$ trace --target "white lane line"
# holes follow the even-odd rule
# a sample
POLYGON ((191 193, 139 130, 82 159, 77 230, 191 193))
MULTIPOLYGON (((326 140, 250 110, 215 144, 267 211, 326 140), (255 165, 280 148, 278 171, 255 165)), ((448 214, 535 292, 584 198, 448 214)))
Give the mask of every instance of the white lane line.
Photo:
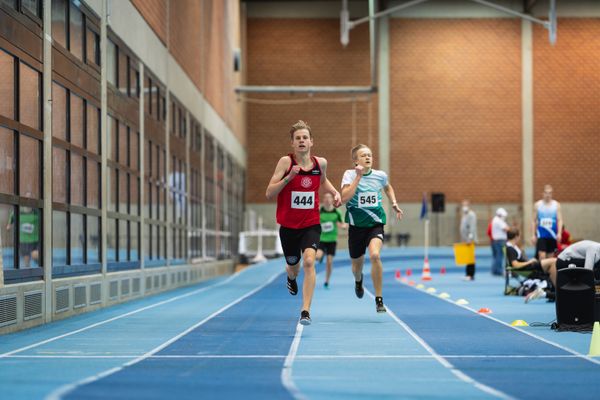
MULTIPOLYGON (((375 355, 357 354, 355 355, 295 355, 294 360, 317 360, 322 359, 326 360, 347 359, 416 359, 435 359, 434 355, 375 355)), ((146 358, 149 359, 287 359, 288 355, 154 355, 146 358)), ((563 359, 580 358, 576 355, 438 355, 443 358, 458 359, 563 359)), ((129 359, 140 356, 136 355, 17 355, 6 357, 12 359, 120 359, 129 359)))
MULTIPOLYGON (((476 310, 465 305, 457 304, 453 301, 449 299, 444 299, 426 292, 422 290, 414 288, 419 291, 432 296, 441 300, 470 311, 478 315, 489 319, 496 322, 541 341, 545 343, 558 348, 566 352, 573 354, 576 358, 580 358, 598 365, 600 365, 600 360, 595 359, 590 356, 585 355, 567 347, 551 341, 535 334, 511 325, 503 321, 493 317, 487 314, 480 313, 476 310)), ((402 283, 400 283, 408 287, 412 287, 412 286, 402 283)))
MULTIPOLYGON (((434 359, 448 369, 458 378, 463 381, 472 385, 478 389, 493 396, 504 399, 513 399, 512 397, 504 393, 477 381, 467 375, 452 365, 449 361, 438 354, 418 335, 404 322, 400 319, 388 307, 387 314, 403 328, 427 351, 432 355, 434 359)), ((365 292, 372 298, 376 298, 369 290, 365 288, 365 292)))
POLYGON ((56 389, 45 398, 48 400, 57 400, 81 386, 87 384, 97 381, 138 363, 152 356, 156 353, 173 343, 210 320, 220 314, 266 287, 283 273, 279 272, 270 277, 266 282, 226 305, 184 331, 146 353, 145 354, 119 366, 89 377, 80 380, 76 382, 64 385, 56 389))
POLYGON ((301 393, 295 384, 292 377, 292 367, 294 360, 296 357, 302 334, 304 326, 298 323, 296 328, 296 332, 288 354, 285 359, 283 367, 281 373, 281 380, 283 385, 290 393, 294 399, 301 400, 305 398, 301 393))
POLYGON ((13 355, 48 343, 83 332, 108 323, 160 306, 166 304, 188 297, 192 296, 210 289, 227 284, 232 280, 248 269, 245 269, 236 273, 224 280, 216 283, 193 291, 182 295, 178 296, 156 303, 128 312, 124 314, 89 325, 82 328, 59 335, 39 342, 4 353, 0 355, 0 359, 8 357, 13 355))

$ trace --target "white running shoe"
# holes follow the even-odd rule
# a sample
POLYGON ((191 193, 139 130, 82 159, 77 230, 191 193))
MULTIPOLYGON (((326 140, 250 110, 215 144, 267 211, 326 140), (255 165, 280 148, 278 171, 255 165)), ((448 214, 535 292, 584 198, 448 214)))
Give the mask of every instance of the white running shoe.
POLYGON ((544 298, 546 297, 546 293, 542 288, 538 287, 533 291, 528 294, 525 298, 525 303, 527 303, 533 300, 540 298, 544 298))

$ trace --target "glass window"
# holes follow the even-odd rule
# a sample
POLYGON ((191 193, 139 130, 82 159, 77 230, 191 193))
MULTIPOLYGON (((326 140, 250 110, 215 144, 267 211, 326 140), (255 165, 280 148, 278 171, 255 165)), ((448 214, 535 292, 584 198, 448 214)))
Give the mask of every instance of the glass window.
POLYGON ((130 213, 133 215, 139 215, 138 209, 139 199, 139 194, 138 196, 139 188, 139 180, 136 176, 131 176, 130 193, 131 198, 130 199, 130 213))
POLYGON ((139 223, 134 222, 130 222, 130 260, 135 261, 139 260, 139 250, 138 252, 139 246, 138 242, 139 232, 139 223))
POLYGON ((80 206, 84 206, 84 192, 85 188, 84 183, 84 159, 81 155, 71 152, 71 171, 70 169, 71 176, 71 196, 70 200, 71 204, 80 206))
POLYGON ((17 0, 0 0, 0 4, 5 4, 12 8, 16 8, 17 2, 17 0))
POLYGON ((84 131, 83 133, 84 125, 84 116, 85 104, 83 98, 76 95, 71 92, 70 99, 70 117, 71 121, 70 130, 70 139, 71 143, 79 147, 84 148, 84 131))
POLYGON ((67 162, 67 151, 54 146, 52 157, 53 168, 52 171, 52 188, 53 186, 52 194, 54 202, 63 203, 67 202, 67 162))
POLYGON ((40 107, 40 73, 25 64, 21 62, 19 65, 20 75, 19 102, 20 118, 20 122, 33 128, 39 130, 41 126, 40 107))
POLYGON ((75 3, 76 1, 79 5, 79 0, 77 0, 70 2, 70 50, 73 55, 80 60, 83 60, 83 17, 82 13, 78 7, 75 3))
POLYGON ((137 132, 131 131, 130 134, 130 167, 135 170, 139 170, 139 154, 138 156, 139 148, 139 136, 137 132))
POLYGON ((107 82, 115 86, 117 85, 116 79, 117 63, 117 48, 115 44, 109 39, 107 49, 107 82))
POLYGON ((118 78, 118 85, 120 92, 126 95, 128 94, 129 83, 128 78, 128 73, 129 67, 128 58, 126 54, 119 48, 118 55, 118 63, 119 61, 118 69, 119 73, 118 78))
POLYGON ((66 10, 67 0, 52 0, 52 35, 53 41, 58 43, 67 49, 66 32, 67 27, 66 22, 66 10))
POLYGON ((110 133, 109 142, 111 150, 111 154, 110 156, 111 160, 116 161, 118 160, 118 132, 119 124, 117 120, 113 117, 109 117, 109 129, 110 133))
POLYGON ((39 140, 31 138, 22 134, 20 138, 19 173, 20 191, 21 196, 31 198, 41 198, 40 188, 41 176, 41 144, 39 140))
POLYGON ((39 0, 21 0, 22 9, 25 9, 35 16, 40 17, 40 13, 39 0))
POLYGON ((65 88, 54 82, 52 84, 52 135, 60 139, 65 140, 67 139, 66 129, 67 107, 67 92, 65 88))
POLYGON ((144 80, 144 91, 145 97, 144 101, 145 101, 146 112, 150 115, 152 115, 152 103, 153 105, 152 96, 153 98, 152 89, 152 82, 151 78, 148 77, 148 78, 144 80))
POLYGON ((93 105, 88 103, 87 106, 87 148, 91 153, 99 154, 99 148, 100 150, 99 141, 99 109, 93 105))
POLYGON ((0 193, 14 194, 15 165, 14 140, 15 135, 13 131, 0 126, 0 193))
POLYGON ((135 61, 131 60, 130 61, 130 75, 129 79, 130 85, 130 96, 135 97, 139 97, 139 74, 135 68, 133 66, 135 61))
POLYGON ((117 261, 116 255, 117 233, 117 219, 108 219, 107 246, 107 261, 117 261))
POLYGON ((14 211, 14 206, 4 204, 0 204, 0 240, 2 247, 2 255, 3 269, 14 269, 14 257, 15 229, 13 229, 14 211))
POLYGON ((99 251, 100 241, 99 222, 99 218, 94 216, 87 216, 87 263, 100 263, 99 251))
POLYGON ((99 182, 100 176, 99 172, 100 164, 93 160, 88 158, 87 163, 87 207, 99 208, 99 182))
POLYGON ((126 261, 130 258, 128 256, 129 251, 128 246, 128 224, 126 220, 117 220, 119 229, 118 234, 118 261, 126 261))
POLYGON ((109 179, 107 187, 109 188, 109 194, 108 192, 109 198, 108 200, 109 204, 109 211, 117 211, 117 197, 118 177, 118 173, 115 168, 111 168, 110 171, 109 179))
POLYGON ((88 28, 86 37, 87 43, 87 50, 86 48, 87 53, 86 58, 87 56, 87 62, 91 64, 100 65, 99 52, 99 35, 88 28))
MULTIPOLYGON (((119 127, 118 150, 118 162, 122 165, 128 165, 128 160, 129 156, 128 151, 128 132, 129 128, 123 123, 119 123, 119 127)), ((113 159, 117 161, 117 158, 113 159)))
POLYGON ((59 266, 66 265, 67 261, 67 255, 66 251, 67 247, 67 215, 65 212, 57 211, 53 211, 52 216, 52 262, 54 266, 59 266))
POLYGON ((128 213, 128 191, 129 185, 128 178, 128 174, 121 171, 119 174, 119 198, 118 211, 121 213, 128 213))
POLYGON ((70 265, 79 265, 84 263, 84 239, 85 241, 84 232, 84 215, 72 213, 70 217, 71 219, 71 231, 70 229, 71 236, 70 240, 71 252, 71 256, 70 265))
POLYGON ((14 57, 0 49, 0 78, 0 97, 3 101, 0 101, 0 114, 11 119, 14 119, 14 83, 15 79, 14 72, 14 57))

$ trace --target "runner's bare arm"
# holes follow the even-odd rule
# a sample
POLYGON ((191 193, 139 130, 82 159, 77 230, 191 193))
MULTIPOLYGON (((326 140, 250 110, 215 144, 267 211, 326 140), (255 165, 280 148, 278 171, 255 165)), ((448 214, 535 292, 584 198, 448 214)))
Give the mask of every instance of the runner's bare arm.
POLYGON ((358 185, 363 174, 363 166, 355 166, 356 176, 352 183, 343 186, 341 194, 342 196, 342 203, 345 204, 355 195, 358 185))
POLYGON ((559 202, 557 202, 557 242, 560 243, 562 237, 563 225, 563 220, 561 206, 559 202))
POLYGON ((400 220, 403 216, 403 210, 399 208, 398 204, 397 203, 395 193, 393 188, 391 184, 389 184, 384 187, 384 191, 386 195, 392 204, 392 207, 395 212, 396 216, 396 219, 400 220))
POLYGON ((279 160, 272 177, 270 181, 266 191, 266 195, 267 199, 271 199, 277 196, 292 178, 296 175, 298 171, 291 170, 289 175, 283 178, 285 173, 290 166, 291 160, 288 156, 284 156, 279 160))

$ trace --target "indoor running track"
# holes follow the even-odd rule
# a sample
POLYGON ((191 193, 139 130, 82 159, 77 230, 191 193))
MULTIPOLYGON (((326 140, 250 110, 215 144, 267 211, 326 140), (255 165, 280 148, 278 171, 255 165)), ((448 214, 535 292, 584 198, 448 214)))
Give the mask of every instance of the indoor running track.
MULTIPOLYGON (((236 275, 134 301, 0 338, 0 381, 3 399, 81 399, 107 398, 116 399, 261 399, 292 398, 326 399, 405 398, 473 399, 488 398, 597 398, 600 391, 600 360, 581 356, 577 341, 570 347, 534 330, 512 328, 500 319, 478 314, 469 306, 457 306, 454 301, 396 281, 393 267, 413 264, 418 257, 404 249, 384 250, 384 297, 389 313, 376 314, 369 275, 364 275, 368 290, 362 300, 355 298, 348 257, 342 254, 338 255, 330 289, 323 289, 323 269, 320 265, 312 310, 313 324, 305 328, 297 324, 301 297, 291 297, 285 288, 282 260, 275 260, 249 268, 236 275)), ((499 286, 503 283, 480 270, 476 283, 459 284, 460 274, 437 275, 440 262, 451 262, 451 252, 431 256, 437 290, 453 290, 463 296, 470 296, 473 305, 490 295, 490 291, 481 292, 488 284, 499 286)), ((521 299, 504 297, 499 289, 489 301, 500 311, 502 306, 514 311, 523 306, 521 299)), ((554 305, 539 303, 521 311, 545 313, 554 305)), ((571 334, 580 336, 589 341, 589 335, 571 334)))

